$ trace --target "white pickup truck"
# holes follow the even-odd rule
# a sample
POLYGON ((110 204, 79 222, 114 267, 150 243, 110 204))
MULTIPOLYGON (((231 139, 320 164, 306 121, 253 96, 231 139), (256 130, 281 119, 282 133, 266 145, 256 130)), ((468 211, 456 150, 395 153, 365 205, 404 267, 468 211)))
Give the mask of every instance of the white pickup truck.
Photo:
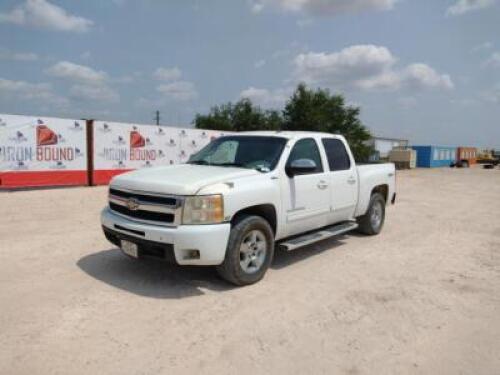
POLYGON ((181 265, 213 265, 224 279, 237 285, 253 284, 263 277, 271 263, 276 244, 289 251, 321 240, 356 229, 368 235, 378 234, 384 225, 386 204, 395 202, 395 169, 393 164, 384 164, 357 166, 347 143, 342 136, 310 132, 281 132, 267 131, 238 133, 216 139, 190 158, 187 164, 137 170, 114 177, 109 186, 109 206, 102 211, 101 218, 102 227, 108 240, 119 247, 128 255, 136 258, 149 257, 172 261, 181 265))

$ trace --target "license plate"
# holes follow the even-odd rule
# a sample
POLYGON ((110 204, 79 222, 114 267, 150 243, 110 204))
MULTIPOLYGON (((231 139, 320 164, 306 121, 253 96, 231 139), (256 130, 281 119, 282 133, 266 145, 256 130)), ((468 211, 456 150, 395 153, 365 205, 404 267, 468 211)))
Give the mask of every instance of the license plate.
POLYGON ((129 241, 123 240, 121 242, 121 248, 124 253, 132 257, 137 258, 138 258, 138 245, 129 241))

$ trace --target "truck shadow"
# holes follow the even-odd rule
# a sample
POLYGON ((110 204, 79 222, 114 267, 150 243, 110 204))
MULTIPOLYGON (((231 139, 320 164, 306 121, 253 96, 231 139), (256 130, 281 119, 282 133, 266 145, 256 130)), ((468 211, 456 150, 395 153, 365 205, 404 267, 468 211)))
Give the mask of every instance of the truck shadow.
POLYGON ((347 236, 343 235, 328 239, 291 251, 287 251, 283 250, 278 247, 275 250, 274 260, 271 266, 272 270, 278 270, 293 265, 293 264, 321 254, 326 251, 333 250, 345 244, 344 240, 347 236))
POLYGON ((130 259, 121 253, 120 249, 114 248, 87 255, 78 260, 77 265, 82 271, 94 278, 115 287, 141 296, 162 299, 176 299, 204 295, 204 289, 222 292, 233 289, 235 287, 219 279, 214 267, 192 267, 180 266, 152 260, 139 260, 130 259))
MULTIPOLYGON (((177 299, 204 295, 206 290, 221 292, 230 291, 236 287, 219 278, 213 267, 180 266, 152 260, 139 260, 130 259, 121 253, 120 249, 114 248, 86 255, 77 261, 77 266, 88 275, 100 281, 117 288, 141 296, 162 299, 177 299)), ((330 239, 290 252, 276 249, 274 260, 271 266, 271 272, 285 268, 306 259, 343 245, 342 236, 335 239, 330 239)), ((265 278, 262 282, 266 282, 265 278)))

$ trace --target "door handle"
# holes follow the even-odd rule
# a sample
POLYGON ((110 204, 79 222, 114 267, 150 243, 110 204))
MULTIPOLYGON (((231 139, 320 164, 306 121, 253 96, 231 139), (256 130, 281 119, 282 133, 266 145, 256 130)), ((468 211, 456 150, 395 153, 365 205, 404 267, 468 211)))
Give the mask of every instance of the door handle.
POLYGON ((355 178, 351 176, 347 181, 349 185, 350 184, 352 185, 356 183, 356 179, 355 178))
POLYGON ((328 184, 324 181, 322 180, 318 182, 317 187, 322 190, 326 189, 328 186, 328 184))

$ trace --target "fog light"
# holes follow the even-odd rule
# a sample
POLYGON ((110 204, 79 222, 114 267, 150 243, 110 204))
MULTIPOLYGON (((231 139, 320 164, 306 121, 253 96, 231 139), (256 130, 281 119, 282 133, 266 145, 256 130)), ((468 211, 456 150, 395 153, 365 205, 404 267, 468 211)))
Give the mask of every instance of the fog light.
POLYGON ((193 249, 189 249, 191 250, 184 250, 183 252, 184 254, 183 259, 186 260, 193 260, 200 259, 200 254, 199 250, 193 249))

